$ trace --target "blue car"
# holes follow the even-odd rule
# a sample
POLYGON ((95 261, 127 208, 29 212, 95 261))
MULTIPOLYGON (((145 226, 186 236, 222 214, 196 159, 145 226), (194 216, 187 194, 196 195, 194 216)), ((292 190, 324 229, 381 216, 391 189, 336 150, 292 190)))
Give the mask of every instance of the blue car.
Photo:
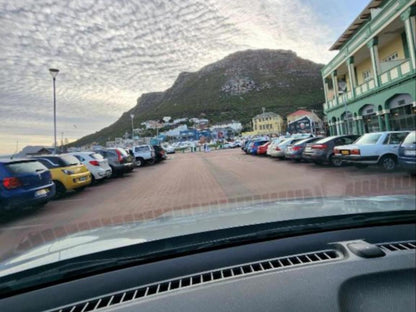
POLYGON ((399 148, 399 163, 402 168, 409 172, 413 174, 416 174, 416 131, 411 131, 406 137, 402 143, 399 148))
POLYGON ((26 207, 38 207, 46 204, 55 194, 55 184, 53 183, 50 171, 42 164, 36 160, 16 159, 0 159, 0 212, 11 212, 26 207))
POLYGON ((268 142, 268 140, 258 140, 253 142, 251 143, 253 144, 249 145, 249 149, 248 153, 253 155, 257 155, 257 151, 258 147, 268 142))

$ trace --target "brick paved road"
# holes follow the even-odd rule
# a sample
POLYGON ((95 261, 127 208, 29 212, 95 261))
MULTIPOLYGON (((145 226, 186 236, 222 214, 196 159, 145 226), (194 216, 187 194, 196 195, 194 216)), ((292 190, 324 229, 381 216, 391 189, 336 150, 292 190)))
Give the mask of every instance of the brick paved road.
POLYGON ((302 163, 297 163, 247 155, 243 154, 240 149, 200 153, 173 154, 166 162, 138 169, 134 172, 122 178, 108 180, 101 184, 88 188, 84 192, 71 194, 60 200, 53 201, 41 210, 31 212, 27 211, 17 216, 0 221, 0 259, 18 253, 23 249, 79 231, 111 224, 116 224, 158 216, 163 213, 174 211, 178 212, 208 205, 212 206, 251 201, 329 196, 392 194, 403 193, 414 193, 416 184, 414 178, 402 172, 384 173, 377 168, 358 169, 354 167, 334 168, 302 163))

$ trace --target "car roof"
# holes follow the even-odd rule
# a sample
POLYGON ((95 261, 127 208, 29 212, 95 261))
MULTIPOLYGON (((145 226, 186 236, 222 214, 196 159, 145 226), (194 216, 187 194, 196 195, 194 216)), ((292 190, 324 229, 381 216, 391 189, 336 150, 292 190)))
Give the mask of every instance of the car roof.
POLYGON ((12 158, 14 159, 6 158, 0 158, 0 163, 5 164, 13 163, 17 162, 28 161, 35 161, 34 159, 26 158, 12 158))

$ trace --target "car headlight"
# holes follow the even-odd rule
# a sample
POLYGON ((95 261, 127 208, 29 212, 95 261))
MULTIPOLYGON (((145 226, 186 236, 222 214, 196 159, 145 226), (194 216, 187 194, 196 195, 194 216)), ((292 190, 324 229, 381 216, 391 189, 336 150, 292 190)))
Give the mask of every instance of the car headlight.
POLYGON ((62 169, 62 171, 64 174, 71 175, 75 173, 74 171, 66 169, 62 169))

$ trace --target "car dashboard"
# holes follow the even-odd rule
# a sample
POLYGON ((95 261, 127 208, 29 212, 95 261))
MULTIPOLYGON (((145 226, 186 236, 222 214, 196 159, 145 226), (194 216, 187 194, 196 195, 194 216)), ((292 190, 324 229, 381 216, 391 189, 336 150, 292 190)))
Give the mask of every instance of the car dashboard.
POLYGON ((58 312, 115 311, 119 312, 140 311, 282 311, 415 311, 416 247, 416 227, 412 224, 385 225, 332 231, 276 239, 184 255, 76 279, 14 295, 0 300, 0 311, 54 311, 58 312))

